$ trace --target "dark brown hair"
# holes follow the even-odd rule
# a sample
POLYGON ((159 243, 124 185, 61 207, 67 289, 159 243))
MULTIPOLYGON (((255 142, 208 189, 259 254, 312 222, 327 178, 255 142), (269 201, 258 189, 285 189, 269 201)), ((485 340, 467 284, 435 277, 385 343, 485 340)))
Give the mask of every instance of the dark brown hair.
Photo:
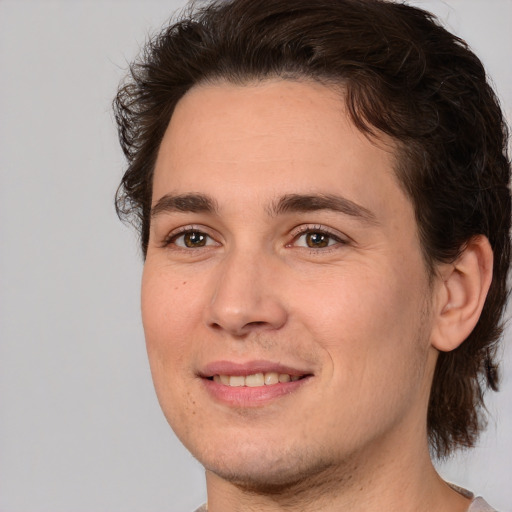
POLYGON ((473 446, 483 425, 483 392, 489 387, 497 389, 498 379, 495 348, 502 331, 500 323, 507 295, 507 277, 510 255, 510 163, 506 154, 507 132, 500 107, 479 59, 471 52, 465 42, 445 30, 430 13, 406 5, 383 0, 225 0, 202 5, 168 27, 147 44, 140 60, 132 66, 130 76, 120 89, 114 103, 121 145, 129 163, 115 199, 119 216, 138 223, 144 255, 148 244, 153 169, 160 144, 176 103, 193 86, 203 82, 222 80, 237 83, 280 77, 287 79, 311 79, 342 88, 351 117, 360 130, 374 136, 383 131, 395 140, 399 148, 397 176, 413 204, 428 271, 434 272, 436 262, 453 262, 470 239, 479 234, 487 235, 494 252, 494 277, 479 323, 458 350, 439 354, 428 410, 428 430, 432 449, 437 456, 445 456, 455 448, 473 446))

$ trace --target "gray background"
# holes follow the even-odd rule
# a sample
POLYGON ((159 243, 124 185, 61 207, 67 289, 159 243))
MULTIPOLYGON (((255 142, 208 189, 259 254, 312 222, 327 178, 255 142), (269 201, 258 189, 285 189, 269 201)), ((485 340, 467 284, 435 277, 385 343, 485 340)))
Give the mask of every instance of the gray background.
MULTIPOLYGON (((173 436, 160 411, 152 388, 139 316, 139 287, 141 260, 134 233, 116 220, 112 198, 124 167, 109 106, 117 84, 148 35, 159 28, 182 1, 0 0, 0 273, 0 512, 110 512, 189 511, 206 499, 201 468, 173 436)), ((491 422, 477 449, 440 467, 445 478, 481 493, 501 511, 512 510, 512 355, 509 330, 506 340, 503 391, 490 399, 491 422)), ((415 1, 414 3, 439 13, 451 28, 466 39, 483 59, 495 83, 510 120, 512 109, 512 0, 415 1)))

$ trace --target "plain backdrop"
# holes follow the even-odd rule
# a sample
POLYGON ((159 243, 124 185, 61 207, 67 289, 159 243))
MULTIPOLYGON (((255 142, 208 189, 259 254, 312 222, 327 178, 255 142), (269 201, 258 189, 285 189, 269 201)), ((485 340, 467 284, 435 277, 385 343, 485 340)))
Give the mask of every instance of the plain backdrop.
MULTIPOLYGON (((135 234, 116 219, 112 198, 124 168, 111 113, 111 100, 129 62, 136 56, 147 37, 159 28, 184 1, 74 0, 0 0, 0 273, 0 512, 188 512, 205 500, 204 477, 200 467, 174 437, 159 408, 152 387, 139 316, 139 285, 142 263, 135 234)), ((502 392, 489 398, 491 420, 478 448, 443 465, 440 472, 449 480, 480 493, 502 512, 512 509, 512 356, 509 331, 505 341, 502 392)), ((418 1, 414 3, 438 13, 451 29, 467 40, 483 60, 497 88, 508 117, 512 119, 512 0, 418 1)))

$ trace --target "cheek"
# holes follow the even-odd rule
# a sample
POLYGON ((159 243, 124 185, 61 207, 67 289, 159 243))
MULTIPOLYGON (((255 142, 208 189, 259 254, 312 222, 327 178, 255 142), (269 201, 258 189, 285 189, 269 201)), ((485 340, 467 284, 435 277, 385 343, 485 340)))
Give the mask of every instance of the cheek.
POLYGON ((384 272, 368 273, 362 279, 348 276, 339 280, 335 290, 327 295, 320 293, 309 294, 303 317, 307 321, 306 329, 313 333, 313 338, 324 352, 324 377, 331 394, 330 406, 333 418, 345 421, 347 438, 358 439, 366 429, 374 429, 376 424, 384 423, 406 413, 408 407, 421 392, 427 367, 428 341, 422 334, 426 328, 426 313, 422 290, 424 284, 417 279, 410 282, 408 276, 388 280, 383 278, 384 272))
POLYGON ((183 357, 185 348, 187 344, 185 334, 190 333, 191 328, 199 322, 197 316, 201 309, 197 304, 197 294, 194 294, 194 285, 180 276, 156 269, 146 263, 142 277, 141 298, 142 319, 144 328, 146 343, 151 366, 154 371, 157 361, 161 364, 165 362, 177 365, 183 357))
POLYGON ((301 315, 307 328, 333 361, 333 370, 358 381, 366 374, 376 375, 403 371, 405 362, 411 360, 417 353, 426 351, 425 342, 418 343, 419 332, 424 329, 427 289, 421 272, 382 267, 358 271, 352 267, 349 271, 336 275, 309 287, 310 293, 301 295, 301 315))
POLYGON ((185 334, 190 334, 191 328, 199 322, 194 316, 197 303, 193 295, 194 287, 186 280, 179 276, 172 275, 168 272, 162 272, 150 265, 146 265, 143 274, 141 292, 142 317, 148 356, 154 385, 162 410, 173 428, 181 423, 189 414, 196 415, 196 404, 190 394, 190 381, 194 376, 189 370, 191 364, 187 350, 190 345, 185 334))

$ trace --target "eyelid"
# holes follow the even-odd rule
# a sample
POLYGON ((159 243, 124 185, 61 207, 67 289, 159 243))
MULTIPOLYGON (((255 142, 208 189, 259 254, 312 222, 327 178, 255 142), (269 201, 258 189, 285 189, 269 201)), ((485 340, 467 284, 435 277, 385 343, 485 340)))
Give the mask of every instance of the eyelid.
POLYGON ((178 249, 189 250, 192 248, 184 248, 173 243, 177 238, 188 233, 195 232, 203 234, 216 243, 213 244, 208 244, 202 247, 198 247, 197 249, 205 248, 206 247, 210 247, 214 245, 218 246, 220 244, 216 238, 211 232, 212 230, 205 226, 199 225, 185 225, 174 229, 167 234, 163 239, 161 243, 162 248, 168 247, 172 244, 178 249))
POLYGON ((319 233, 324 234, 335 240, 338 244, 333 244, 323 248, 304 248, 313 251, 324 251, 331 249, 340 244, 345 245, 351 242, 351 238, 337 230, 318 224, 305 224, 295 228, 291 231, 292 241, 286 247, 292 247, 298 238, 309 233, 319 233))

